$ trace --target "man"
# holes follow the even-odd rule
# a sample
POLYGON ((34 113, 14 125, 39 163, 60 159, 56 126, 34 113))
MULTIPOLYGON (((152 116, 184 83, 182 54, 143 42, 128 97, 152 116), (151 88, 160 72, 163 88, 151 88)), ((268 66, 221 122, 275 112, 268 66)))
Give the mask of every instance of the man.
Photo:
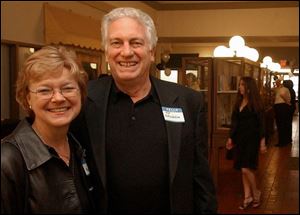
POLYGON ((88 97, 78 124, 73 126, 73 132, 77 134, 79 140, 83 143, 89 142, 95 165, 99 176, 98 180, 102 190, 100 200, 100 206, 104 213, 216 213, 217 206, 213 182, 205 155, 207 154, 207 124, 204 109, 203 99, 200 93, 176 84, 165 82, 150 76, 151 63, 154 62, 155 48, 157 41, 156 31, 152 19, 142 11, 132 8, 116 8, 102 19, 102 43, 104 47, 107 60, 110 66, 112 75, 90 82, 88 88, 88 97))
POLYGON ((292 135, 292 130, 293 119, 294 113, 296 109, 296 94, 294 89, 293 88, 294 85, 292 80, 284 80, 283 82, 283 86, 287 88, 289 90, 290 96, 290 103, 289 120, 289 125, 287 131, 288 129, 288 143, 292 143, 293 142, 292 135))
POLYGON ((275 95, 275 99, 273 107, 274 108, 276 125, 277 127, 278 139, 278 143, 274 146, 280 147, 288 145, 291 141, 289 134, 289 127, 290 119, 289 121, 290 115, 290 105, 291 97, 288 88, 284 87, 281 82, 283 78, 279 78, 275 81, 276 87, 277 88, 274 88, 275 95))

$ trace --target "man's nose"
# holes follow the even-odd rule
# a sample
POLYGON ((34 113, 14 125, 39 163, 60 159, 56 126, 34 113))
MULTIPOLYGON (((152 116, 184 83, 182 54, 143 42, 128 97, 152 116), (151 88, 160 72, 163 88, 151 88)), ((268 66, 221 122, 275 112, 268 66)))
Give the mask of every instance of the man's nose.
POLYGON ((123 47, 122 48, 121 54, 124 56, 129 56, 133 55, 133 51, 132 48, 129 43, 124 43, 123 47))

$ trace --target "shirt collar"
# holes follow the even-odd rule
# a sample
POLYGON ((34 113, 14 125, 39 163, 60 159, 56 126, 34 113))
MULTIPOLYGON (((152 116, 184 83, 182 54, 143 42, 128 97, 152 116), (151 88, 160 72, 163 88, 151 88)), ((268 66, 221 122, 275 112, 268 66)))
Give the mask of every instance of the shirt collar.
MULTIPOLYGON (((117 103, 121 98, 125 96, 129 97, 128 95, 124 93, 120 90, 117 87, 114 81, 112 81, 111 94, 112 99, 113 103, 117 103)), ((153 99, 154 102, 158 104, 160 104, 158 97, 158 96, 154 87, 151 80, 151 88, 149 94, 137 103, 144 101, 148 99, 153 99)))
MULTIPOLYGON (((16 136, 17 144, 23 156, 28 170, 32 170, 40 166, 49 160, 54 156, 58 156, 54 151, 52 147, 45 145, 39 137, 34 131, 31 125, 29 118, 22 120, 16 129, 16 136)), ((78 141, 69 133, 68 136, 71 149, 74 147, 77 154, 82 154, 82 149, 78 141)))

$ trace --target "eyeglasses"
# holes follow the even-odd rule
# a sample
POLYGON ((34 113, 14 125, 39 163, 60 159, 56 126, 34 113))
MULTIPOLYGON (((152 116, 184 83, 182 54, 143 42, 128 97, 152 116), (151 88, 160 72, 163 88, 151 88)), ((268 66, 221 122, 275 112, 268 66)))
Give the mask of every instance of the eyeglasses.
MULTIPOLYGON (((29 90, 31 93, 35 93, 40 99, 49 99, 53 97, 55 90, 52 88, 39 88, 41 89, 37 89, 34 91, 29 89, 29 90)), ((65 87, 63 88, 58 90, 59 93, 66 98, 70 98, 76 96, 79 89, 74 87, 65 87)))

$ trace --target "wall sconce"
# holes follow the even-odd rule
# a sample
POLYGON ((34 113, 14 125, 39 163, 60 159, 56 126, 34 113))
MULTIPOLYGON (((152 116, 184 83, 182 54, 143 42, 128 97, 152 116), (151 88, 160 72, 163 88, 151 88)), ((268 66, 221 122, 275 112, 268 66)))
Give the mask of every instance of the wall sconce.
POLYGON ((164 63, 165 64, 169 61, 170 57, 169 53, 165 52, 164 51, 161 55, 161 59, 164 63))
POLYGON ((168 52, 163 52, 161 55, 162 64, 164 72, 166 76, 170 76, 171 75, 171 71, 170 69, 166 67, 166 65, 168 62, 170 58, 170 56, 168 52))

